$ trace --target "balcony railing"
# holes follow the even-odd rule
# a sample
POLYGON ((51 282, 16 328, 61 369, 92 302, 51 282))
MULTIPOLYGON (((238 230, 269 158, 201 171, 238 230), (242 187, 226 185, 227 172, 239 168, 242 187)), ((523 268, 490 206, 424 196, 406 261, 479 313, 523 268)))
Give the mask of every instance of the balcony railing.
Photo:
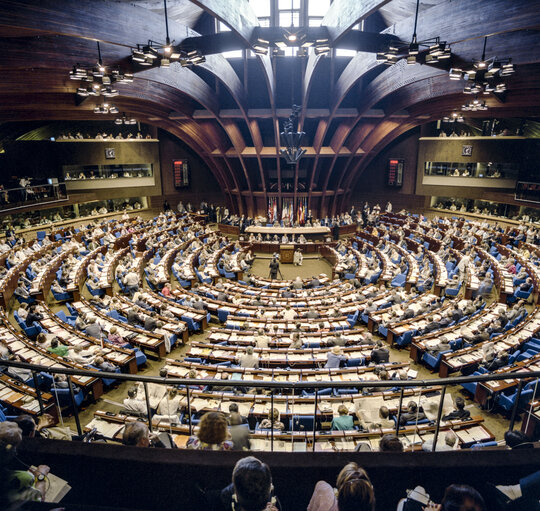
MULTIPOLYGON (((525 383, 537 379, 531 400, 538 396, 537 391, 540 391, 540 371, 527 371, 511 373, 489 374, 421 380, 359 381, 346 381, 337 383, 332 381, 308 382, 273 382, 253 380, 234 380, 177 378, 146 376, 91 370, 84 370, 59 367, 48 367, 16 361, 0 360, 0 367, 13 367, 26 369, 31 371, 41 413, 44 412, 42 393, 38 384, 38 374, 41 372, 52 375, 66 375, 74 417, 79 435, 83 432, 80 422, 73 384, 71 380, 71 376, 85 376, 93 378, 110 379, 143 384, 147 411, 148 427, 152 431, 152 414, 148 389, 148 383, 184 388, 186 392, 189 435, 193 434, 192 413, 192 386, 216 386, 228 388, 248 387, 270 391, 270 410, 274 410, 274 398, 278 391, 300 392, 308 389, 314 392, 314 417, 321 416, 318 406, 321 399, 319 392, 322 388, 343 389, 355 388, 359 390, 358 396, 362 396, 362 389, 378 389, 399 388, 399 401, 395 432, 396 436, 400 435, 400 421, 403 407, 404 393, 406 388, 422 389, 433 387, 441 388, 433 441, 432 450, 436 450, 438 440, 445 397, 448 386, 472 383, 492 382, 511 379, 519 381, 512 410, 511 408, 509 429, 513 430, 520 407, 520 399, 525 383)), ((271 451, 274 450, 274 418, 270 431, 271 451)), ((314 452, 317 435, 316 421, 313 423, 313 450, 314 452)))
POLYGON ((46 204, 64 201, 68 199, 66 188, 64 183, 48 184, 6 189, 0 189, 0 211, 16 210, 37 204, 46 204))

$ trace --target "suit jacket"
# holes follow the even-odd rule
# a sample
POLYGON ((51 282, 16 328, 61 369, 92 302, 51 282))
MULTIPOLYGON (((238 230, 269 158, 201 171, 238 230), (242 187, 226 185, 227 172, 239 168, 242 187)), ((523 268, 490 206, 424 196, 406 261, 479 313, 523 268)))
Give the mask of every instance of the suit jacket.
POLYGON ((388 362, 389 358, 389 350, 383 347, 382 348, 378 348, 374 349, 371 353, 371 361, 377 364, 385 362, 388 362))
POLYGON ((154 319, 156 318, 149 317, 145 319, 144 325, 144 329, 153 332, 157 327, 157 321, 154 319))
POLYGON ((99 339, 101 339, 102 335, 102 330, 99 324, 95 323, 92 323, 86 326, 86 334, 92 337, 99 339))
POLYGON ((141 323, 142 323, 141 319, 137 313, 136 311, 130 310, 127 314, 127 320, 130 325, 137 325, 141 323))
POLYGON ((249 427, 241 425, 237 425, 235 426, 230 426, 229 430, 233 444, 233 450, 239 450, 237 451, 247 450, 251 449, 249 436, 250 434, 249 427))

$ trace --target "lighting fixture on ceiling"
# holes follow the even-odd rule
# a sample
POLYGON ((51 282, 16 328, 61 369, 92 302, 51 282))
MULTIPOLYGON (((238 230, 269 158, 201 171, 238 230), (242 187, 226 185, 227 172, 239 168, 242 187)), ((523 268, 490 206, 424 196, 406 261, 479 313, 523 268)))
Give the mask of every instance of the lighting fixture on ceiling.
POLYGON ((167 6, 167 1, 164 0, 164 10, 166 35, 164 44, 153 40, 149 40, 143 44, 138 44, 132 50, 132 61, 141 66, 153 66, 158 63, 162 67, 166 68, 170 67, 171 63, 178 62, 184 67, 192 65, 196 65, 204 63, 206 59, 198 49, 192 49, 190 50, 182 49, 174 45, 174 41, 171 41, 169 33, 167 6))
POLYGON ((323 39, 319 39, 315 40, 314 49, 315 54, 317 55, 321 55, 325 56, 329 53, 331 49, 330 42, 328 38, 321 38, 323 39))
POLYGON ((376 54, 376 61, 388 65, 392 65, 402 58, 406 59, 407 64, 414 65, 419 61, 429 65, 435 64, 443 60, 451 57, 451 49, 448 43, 440 40, 438 36, 434 38, 418 41, 417 36, 417 30, 419 7, 419 0, 417 0, 416 5, 413 34, 410 43, 402 42, 392 43, 388 48, 376 54))
POLYGON ((258 37, 255 42, 252 46, 252 50, 257 54, 267 55, 269 50, 270 42, 260 37, 258 37))
POLYGON ((116 125, 132 125, 137 124, 137 120, 134 118, 128 117, 124 112, 121 117, 115 119, 115 121, 114 121, 116 125))
POLYGON ((443 117, 442 121, 448 123, 460 122, 464 122, 464 120, 463 115, 459 112, 455 111, 451 113, 451 115, 443 117))
POLYGON ((93 112, 97 114, 116 114, 120 111, 119 110, 116 106, 112 105, 105 101, 102 105, 96 105, 94 108, 93 112))
POLYGON ((293 105, 291 114, 288 119, 284 124, 283 130, 280 134, 280 138, 281 146, 286 147, 280 149, 280 153, 288 164, 292 165, 296 164, 305 153, 307 151, 301 148, 301 145, 305 132, 294 131, 294 124, 302 107, 295 105, 293 105))
POLYGON ((77 64, 72 68, 69 74, 70 79, 82 82, 78 88, 76 94, 81 97, 96 96, 114 97, 118 95, 118 91, 112 85, 116 83, 129 83, 133 82, 133 74, 124 72, 117 68, 112 69, 108 71, 107 67, 103 64, 99 42, 97 42, 98 58, 96 65, 90 68, 85 68, 77 64))
POLYGON ((486 52, 487 38, 485 36, 482 55, 479 60, 474 60, 470 63, 462 68, 451 68, 449 72, 449 78, 452 80, 459 80, 464 79, 467 83, 465 84, 463 92, 467 94, 483 94, 487 95, 491 93, 498 94, 503 94, 506 90, 506 85, 502 79, 514 73, 514 68, 511 58, 500 59, 496 57, 492 57, 486 58, 486 52))
POLYGON ((463 104, 461 109, 464 111, 483 111, 488 109, 488 108, 485 101, 481 100, 479 100, 477 96, 473 100, 465 104, 463 104))

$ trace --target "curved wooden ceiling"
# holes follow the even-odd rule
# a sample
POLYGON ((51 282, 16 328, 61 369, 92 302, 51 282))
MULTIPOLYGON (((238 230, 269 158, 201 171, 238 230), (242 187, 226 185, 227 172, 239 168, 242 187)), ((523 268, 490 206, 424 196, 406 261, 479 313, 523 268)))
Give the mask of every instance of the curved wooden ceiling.
MULTIPOLYGON (((373 54, 359 52, 355 58, 329 57, 290 58, 259 56, 228 61, 220 54, 208 55, 204 65, 188 69, 174 63, 169 69, 132 67, 130 48, 149 39, 164 40, 164 21, 160 0, 144 0, 113 2, 93 0, 8 0, 0 3, 0 44, 4 51, 0 60, 0 121, 94 119, 93 109, 101 98, 88 99, 79 104, 74 96, 78 83, 68 79, 68 72, 75 63, 89 67, 97 61, 96 41, 100 41, 104 63, 136 72, 134 83, 117 85, 120 95, 113 100, 120 110, 175 134, 202 157, 220 184, 234 211, 252 214, 265 208, 267 196, 308 197, 310 208, 320 215, 340 211, 351 199, 351 193, 370 160, 397 137, 416 126, 438 119, 459 107, 469 97, 462 94, 463 82, 449 81, 447 69, 400 63, 388 68, 376 62, 373 54), (301 104, 300 126, 307 132, 306 154, 297 166, 287 166, 279 156, 279 134, 284 120, 289 116, 292 103, 301 104)), ((495 97, 486 98, 490 109, 472 117, 538 116, 540 108, 540 37, 540 2, 528 0, 422 0, 418 28, 419 40, 437 36, 452 43, 452 65, 457 66, 481 55, 484 36, 488 35, 487 56, 512 57, 517 73, 508 79, 508 92, 503 102, 495 97)), ((188 38, 211 35, 216 18, 229 26, 240 47, 248 48, 257 21, 247 0, 169 0, 170 34, 177 44, 188 38)), ((334 0, 323 21, 337 47, 355 24, 363 20, 366 28, 410 40, 414 19, 414 0, 334 0)))

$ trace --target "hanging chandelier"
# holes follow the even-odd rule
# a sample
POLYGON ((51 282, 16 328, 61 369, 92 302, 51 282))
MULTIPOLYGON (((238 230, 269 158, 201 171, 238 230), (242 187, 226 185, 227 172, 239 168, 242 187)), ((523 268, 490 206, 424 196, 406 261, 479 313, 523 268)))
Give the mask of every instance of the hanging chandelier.
POLYGON ((301 107, 297 105, 293 105, 291 114, 288 119, 284 124, 283 130, 280 134, 280 138, 281 146, 285 147, 280 149, 280 153, 284 158, 288 165, 295 165, 305 153, 307 151, 301 148, 302 140, 305 134, 305 132, 294 131, 294 125, 297 120, 301 107))

